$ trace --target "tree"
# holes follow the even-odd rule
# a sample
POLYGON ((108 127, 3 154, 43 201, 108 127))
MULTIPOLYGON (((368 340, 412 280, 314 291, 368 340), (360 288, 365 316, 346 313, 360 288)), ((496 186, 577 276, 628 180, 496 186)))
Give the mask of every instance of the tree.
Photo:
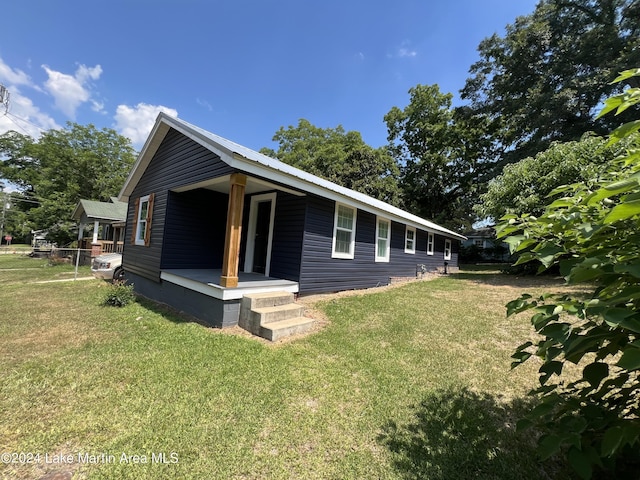
POLYGON ((438 85, 418 85, 409 90, 410 102, 404 109, 393 107, 384 117, 388 131, 389 150, 401 167, 401 187, 405 200, 405 207, 414 213, 455 229, 467 229, 475 219, 471 208, 480 192, 492 163, 483 161, 491 147, 484 136, 482 119, 475 118, 467 109, 452 109, 452 94, 441 94, 438 85))
POLYGON ((515 162, 544 150, 554 141, 576 141, 587 131, 602 135, 631 118, 637 111, 636 106, 614 117, 596 117, 597 108, 606 97, 622 90, 624 84, 637 86, 638 79, 630 78, 618 84, 611 84, 607 81, 619 72, 640 63, 640 3, 635 0, 541 0, 532 14, 517 18, 514 24, 507 26, 505 37, 494 35, 483 40, 478 47, 481 59, 470 67, 471 76, 462 91, 462 98, 470 101, 470 108, 487 119, 490 126, 489 133, 502 148, 500 159, 503 163, 515 162))
MULTIPOLYGON (((640 149, 635 143, 625 155, 610 161, 592 182, 580 182, 558 188, 552 193, 562 195, 551 203, 540 217, 509 215, 499 227, 499 237, 505 237, 520 255, 518 263, 536 260, 542 264, 541 271, 558 263, 568 285, 582 284, 582 289, 566 294, 546 294, 538 298, 526 294, 507 304, 508 315, 528 311, 534 311, 531 321, 539 337, 518 347, 513 356, 515 367, 535 356, 543 361, 539 371, 540 386, 534 391, 541 401, 518 425, 519 429, 536 425, 544 432, 539 441, 539 452, 544 459, 560 451, 565 452, 571 465, 582 478, 589 479, 596 467, 617 478, 631 478, 640 468, 637 453, 640 442, 640 231, 640 149), (577 379, 564 368, 569 362, 582 368, 582 376, 577 379)), ((609 99, 601 115, 613 110, 619 115, 640 102, 640 88, 633 88, 609 99)), ((608 143, 613 144, 640 129, 640 119, 617 128, 611 135, 608 143)), ((640 69, 625 71, 615 81, 621 82, 640 74, 640 69)))
POLYGON ((0 136, 0 154, 4 159, 0 164, 0 176, 19 186, 25 196, 35 203, 17 202, 21 209, 25 210, 28 225, 35 230, 48 229, 53 240, 59 243, 66 243, 74 238, 71 232, 70 215, 80 199, 107 201, 118 193, 135 159, 135 153, 129 139, 120 135, 114 130, 105 128, 99 131, 92 125, 85 126, 69 123, 66 129, 46 131, 38 141, 13 131, 0 136))
POLYGON ((279 144, 278 152, 267 148, 260 149, 262 153, 278 159, 288 164, 346 187, 366 194, 397 206, 400 202, 400 198, 397 180, 399 173, 398 167, 385 148, 375 149, 365 144, 359 132, 353 131, 346 132, 342 126, 324 129, 312 125, 308 120, 300 119, 297 127, 280 128, 272 139, 279 144))
POLYGON ((519 214, 526 213, 537 216, 542 214, 548 202, 547 196, 559 186, 578 182, 589 182, 598 177, 598 173, 608 163, 621 154, 633 143, 639 144, 640 140, 637 136, 608 147, 604 138, 586 134, 580 141, 562 143, 556 141, 547 150, 504 167, 502 174, 490 181, 486 192, 481 195, 479 203, 474 206, 474 211, 482 218, 490 217, 494 219, 499 219, 506 214, 519 214))

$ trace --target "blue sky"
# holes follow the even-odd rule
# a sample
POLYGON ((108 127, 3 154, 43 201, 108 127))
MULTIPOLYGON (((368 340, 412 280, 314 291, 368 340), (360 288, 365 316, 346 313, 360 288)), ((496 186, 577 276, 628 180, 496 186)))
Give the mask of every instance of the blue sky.
POLYGON ((360 132, 367 143, 376 148, 386 143, 386 127, 382 118, 394 105, 403 108, 408 102, 408 89, 418 84, 439 84, 441 91, 457 94, 467 78, 470 65, 478 59, 478 42, 494 33, 504 34, 506 25, 534 10, 535 0, 379 1, 326 0, 322 2, 298 1, 112 0, 8 0, 3 2, 0 35, 0 83, 9 89, 11 101, 7 115, 0 109, 0 134, 11 129, 37 137, 42 130, 64 127, 67 121, 112 128, 129 137, 138 150, 143 144, 157 114, 161 110, 250 148, 275 147, 271 139, 280 126, 296 125, 301 117, 322 128, 337 126, 360 132))

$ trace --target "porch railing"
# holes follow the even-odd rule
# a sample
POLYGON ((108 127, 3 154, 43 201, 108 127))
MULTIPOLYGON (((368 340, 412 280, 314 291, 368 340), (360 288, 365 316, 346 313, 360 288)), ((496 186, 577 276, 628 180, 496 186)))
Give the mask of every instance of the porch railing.
MULTIPOLYGON (((114 245, 113 241, 107 240, 98 240, 97 243, 100 244, 100 254, 109 253, 122 253, 123 250, 124 242, 118 242, 114 245)), ((92 248, 92 239, 88 238, 84 238, 79 241, 79 248, 91 250, 92 248)))

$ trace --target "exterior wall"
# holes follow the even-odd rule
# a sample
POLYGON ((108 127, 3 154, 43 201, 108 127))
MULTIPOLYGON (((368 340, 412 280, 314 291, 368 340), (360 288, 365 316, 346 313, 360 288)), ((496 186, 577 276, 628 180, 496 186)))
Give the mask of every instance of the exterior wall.
MULTIPOLYGON (((412 254, 404 253, 405 225, 393 221, 391 225, 390 258, 389 262, 375 262, 375 248, 376 216, 361 210, 357 210, 355 249, 354 259, 341 259, 331 258, 332 240, 334 224, 335 203, 329 200, 310 196, 307 203, 307 212, 300 281, 300 293, 312 293, 367 288, 388 284, 391 277, 411 277, 416 275, 417 265, 426 265, 428 272, 444 267, 444 253, 445 237, 435 234, 434 255, 426 255, 427 232, 417 229, 416 252, 412 254)), ((447 264, 457 267, 459 244, 458 239, 451 239, 452 247, 452 257, 447 264)))
MULTIPOLYGON (((174 130, 170 129, 134 190, 129 201, 123 260, 125 271, 159 282, 168 196, 171 189, 230 174, 234 171, 213 153, 174 130), (149 247, 135 245, 131 241, 135 210, 135 199, 153 193, 155 194, 151 227, 151 242, 149 247)), ((214 211, 213 207, 204 211, 214 211)))
POLYGON ((306 202, 305 198, 278 191, 276 202, 270 276, 299 282, 304 233, 306 202))
POLYGON ((220 328, 238 325, 241 299, 223 301, 166 281, 157 283, 144 277, 128 272, 126 274, 127 280, 133 283, 137 293, 159 303, 168 305, 177 310, 188 314, 198 319, 208 326, 220 328))
POLYGON ((181 193, 169 192, 168 196, 161 265, 161 269, 192 268, 221 269, 223 259, 228 196, 221 193, 203 189, 199 189, 181 193))

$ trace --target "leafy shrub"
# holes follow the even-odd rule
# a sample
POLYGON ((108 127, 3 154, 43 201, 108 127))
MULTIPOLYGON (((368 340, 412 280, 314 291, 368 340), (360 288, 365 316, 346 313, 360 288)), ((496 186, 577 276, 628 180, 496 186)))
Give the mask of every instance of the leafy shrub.
MULTIPOLYGON (((570 464, 580 477, 587 479, 596 471, 626 479, 638 466, 637 450, 640 445, 640 229, 640 148, 637 140, 625 155, 607 163, 593 183, 582 182, 557 188, 550 196, 556 198, 538 218, 528 215, 503 217, 503 222, 498 228, 500 238, 507 237, 513 252, 521 253, 517 265, 532 261, 539 262, 541 270, 558 265, 568 285, 583 284, 589 294, 546 294, 538 298, 525 294, 507 305, 507 315, 528 311, 534 312, 531 321, 540 339, 519 346, 513 356, 513 368, 535 355, 543 361, 539 371, 540 386, 532 392, 542 400, 518 425, 519 430, 536 425, 543 433, 538 444, 539 455, 544 459, 560 452, 566 454, 570 464), (564 378, 563 371, 567 362, 582 366, 582 377, 576 380, 564 378)), ((615 109, 619 113, 640 102, 640 88, 632 88, 607 100, 600 116, 615 109)), ((619 127, 610 136, 609 144, 634 135, 640 127, 638 120, 619 127)), ((640 75, 640 68, 621 73, 617 81, 640 75)))
POLYGON ((114 281, 109 287, 104 299, 103 304, 108 306, 123 307, 134 301, 136 297, 133 288, 133 284, 127 285, 125 281, 114 281))

